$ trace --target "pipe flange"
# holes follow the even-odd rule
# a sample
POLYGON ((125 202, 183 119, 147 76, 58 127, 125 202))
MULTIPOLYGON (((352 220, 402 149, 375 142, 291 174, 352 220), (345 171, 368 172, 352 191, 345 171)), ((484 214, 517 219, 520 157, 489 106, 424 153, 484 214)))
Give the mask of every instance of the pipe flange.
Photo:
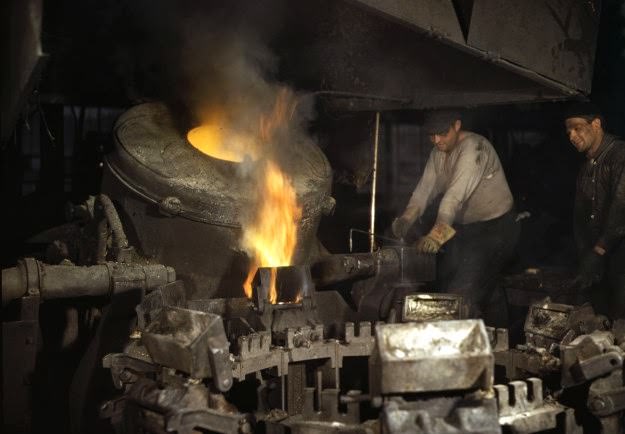
POLYGON ((26 280, 26 284, 27 294, 30 296, 40 296, 40 272, 41 272, 39 264, 37 260, 33 258, 24 258, 19 261, 25 272, 26 280))

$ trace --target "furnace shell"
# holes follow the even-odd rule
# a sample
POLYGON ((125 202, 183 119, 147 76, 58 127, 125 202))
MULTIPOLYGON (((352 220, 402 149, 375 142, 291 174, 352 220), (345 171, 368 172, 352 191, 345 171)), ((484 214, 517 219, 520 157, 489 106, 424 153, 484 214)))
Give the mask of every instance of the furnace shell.
MULTIPOLYGON (((242 213, 256 202, 254 181, 241 175, 240 163, 216 159, 202 153, 189 144, 183 132, 178 130, 168 108, 162 103, 147 103, 133 107, 121 116, 114 129, 115 150, 105 158, 102 191, 110 196, 116 204, 131 243, 144 255, 160 263, 174 267, 178 276, 186 283, 191 298, 224 297, 239 297, 243 295, 242 285, 248 270, 249 260, 240 247, 242 213)), ((318 146, 310 141, 289 144, 288 149, 281 150, 281 168, 292 180, 302 212, 293 264, 302 264, 310 261, 320 252, 316 235, 321 214, 332 208, 333 200, 330 195, 332 174, 328 160, 318 146)))

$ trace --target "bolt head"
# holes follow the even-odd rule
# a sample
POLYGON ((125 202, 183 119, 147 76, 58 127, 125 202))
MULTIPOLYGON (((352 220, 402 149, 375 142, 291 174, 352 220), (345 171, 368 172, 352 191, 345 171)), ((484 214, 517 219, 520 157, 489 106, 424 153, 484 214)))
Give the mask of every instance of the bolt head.
POLYGON ((592 410, 597 411, 603 410, 606 406, 606 404, 604 400, 600 398, 597 398, 592 401, 591 400, 590 406, 592 410))

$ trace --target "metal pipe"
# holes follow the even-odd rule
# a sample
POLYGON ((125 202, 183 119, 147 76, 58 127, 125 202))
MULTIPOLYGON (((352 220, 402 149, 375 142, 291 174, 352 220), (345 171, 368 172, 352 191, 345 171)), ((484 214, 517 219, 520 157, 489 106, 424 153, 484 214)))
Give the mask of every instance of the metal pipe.
POLYGON ((346 395, 341 395, 338 401, 342 404, 357 403, 369 401, 373 398, 368 394, 363 394, 359 391, 348 391, 346 395))
POLYGON ((96 255, 95 262, 98 264, 102 264, 106 263, 107 250, 107 246, 109 231, 109 226, 106 219, 104 218, 98 222, 97 227, 97 232, 96 255))
POLYGON ((372 253, 338 254, 326 256, 312 266, 313 277, 316 287, 320 288, 329 285, 353 279, 364 279, 375 275, 380 272, 389 273, 398 276, 401 270, 400 263, 400 259, 397 250, 392 248, 384 248, 372 253))
MULTIPOLYGON (((95 200, 95 212, 101 211, 107 224, 111 231, 114 257, 115 260, 118 260, 120 251, 128 248, 129 244, 118 213, 111 199, 106 194, 99 194, 95 200)), ((102 263, 106 260, 102 256, 102 243, 104 245, 104 256, 106 256, 106 240, 108 232, 101 222, 98 227, 98 262, 102 263), (104 236, 104 242, 101 241, 104 236)))
POLYGON ((24 281, 25 277, 24 275, 18 267, 13 267, 2 270, 2 300, 3 306, 7 304, 10 301, 26 295, 27 282, 24 281))
POLYGON ((52 265, 45 264, 32 258, 26 258, 18 262, 18 266, 2 270, 2 301, 4 305, 13 300, 29 294, 39 294, 42 299, 69 298, 87 296, 99 296, 110 295, 134 289, 150 289, 175 281, 175 272, 173 268, 158 264, 147 265, 111 263, 90 266, 52 265))
POLYGON ((371 235, 369 239, 370 245, 370 252, 375 251, 375 207, 376 201, 377 179, 378 154, 379 136, 380 112, 376 112, 375 121, 374 146, 373 149, 373 161, 372 184, 371 202, 370 219, 370 226, 369 231, 371 235))

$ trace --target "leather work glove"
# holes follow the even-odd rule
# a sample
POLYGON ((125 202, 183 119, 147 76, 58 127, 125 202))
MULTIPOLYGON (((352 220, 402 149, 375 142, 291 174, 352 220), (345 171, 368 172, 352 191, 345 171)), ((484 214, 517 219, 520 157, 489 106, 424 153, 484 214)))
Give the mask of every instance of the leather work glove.
POLYGON ((413 222, 403 215, 393 220, 391 227, 392 232, 395 237, 399 239, 403 239, 406 235, 413 222))
POLYGON ((578 271, 578 274, 573 281, 573 286, 583 289, 588 288, 601 281, 604 273, 605 263, 605 259, 604 255, 601 255, 594 250, 592 250, 582 257, 578 271))
POLYGON ((445 223, 436 223, 427 235, 421 238, 417 241, 416 248, 417 252, 424 253, 438 253, 442 245, 454 236, 456 232, 451 226, 445 223))

